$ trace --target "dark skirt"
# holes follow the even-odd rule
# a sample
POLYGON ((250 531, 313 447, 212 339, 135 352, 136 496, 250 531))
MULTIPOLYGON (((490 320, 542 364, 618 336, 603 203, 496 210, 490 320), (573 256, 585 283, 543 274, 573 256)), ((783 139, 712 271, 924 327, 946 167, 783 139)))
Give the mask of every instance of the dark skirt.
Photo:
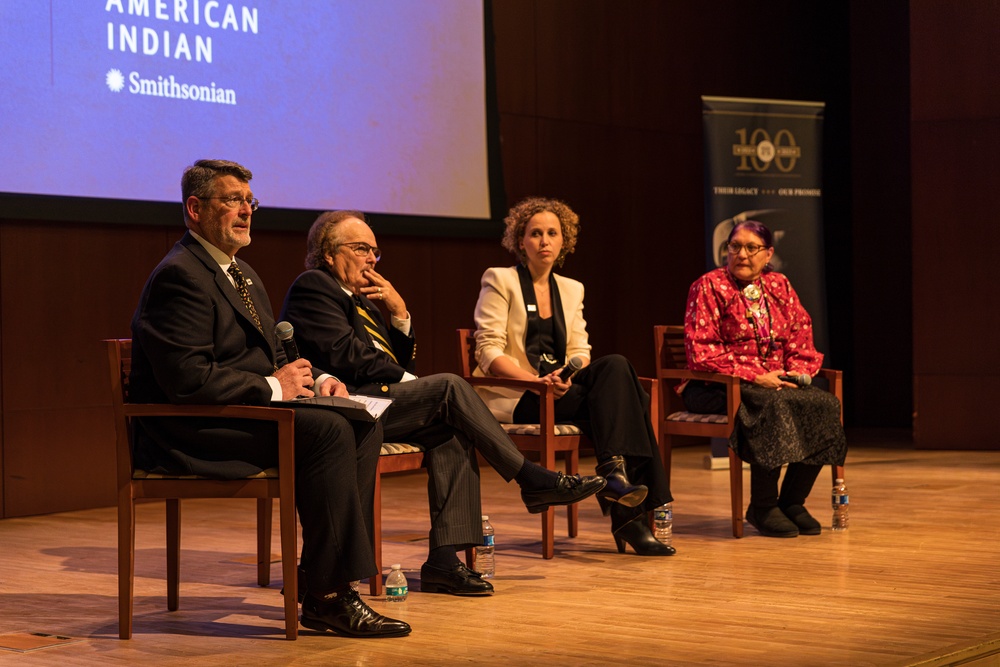
MULTIPOLYGON (((741 403, 730 439, 730 446, 742 460, 772 469, 787 463, 799 462, 820 465, 832 464, 843 465, 847 449, 846 438, 840 420, 840 403, 834 395, 818 387, 786 388, 779 391, 744 382, 740 386, 741 403)), ((717 384, 708 385, 692 382, 684 392, 685 404, 691 412, 708 413, 725 411, 725 388, 717 384)))

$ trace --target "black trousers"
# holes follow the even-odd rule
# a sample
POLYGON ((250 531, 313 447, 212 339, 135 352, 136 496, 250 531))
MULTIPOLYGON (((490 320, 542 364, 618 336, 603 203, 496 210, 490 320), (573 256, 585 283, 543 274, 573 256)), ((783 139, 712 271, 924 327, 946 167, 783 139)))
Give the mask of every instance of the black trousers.
MULTIPOLYGON (((649 492, 643 508, 652 509, 672 499, 649 414, 649 398, 630 363, 622 355, 609 355, 595 360, 573 377, 571 386, 565 395, 555 402, 555 420, 559 422, 575 424, 593 441, 598 461, 603 462, 614 456, 624 456, 630 482, 647 485, 649 492)), ((539 418, 539 402, 537 394, 525 392, 514 411, 514 422, 519 423, 536 423, 539 418)))
MULTIPOLYGON (((306 574, 307 590, 324 593, 353 580, 364 579, 377 573, 372 551, 374 486, 382 439, 382 425, 350 421, 334 411, 304 407, 295 413, 296 503, 302 528, 303 544, 300 563, 306 574)), ((225 478, 239 478, 277 465, 276 434, 274 425, 248 420, 149 418, 143 420, 136 436, 136 463, 148 469, 225 478)))

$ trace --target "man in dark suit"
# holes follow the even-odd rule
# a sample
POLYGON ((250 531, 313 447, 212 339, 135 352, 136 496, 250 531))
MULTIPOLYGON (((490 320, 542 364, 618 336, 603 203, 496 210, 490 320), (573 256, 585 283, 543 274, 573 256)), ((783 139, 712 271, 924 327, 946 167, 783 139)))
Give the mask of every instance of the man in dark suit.
POLYGON ((525 459, 469 384, 454 374, 438 374, 417 378, 407 370, 415 354, 414 331, 402 296, 373 268, 380 257, 374 234, 359 211, 324 212, 310 228, 305 272, 298 277, 286 296, 281 318, 293 324, 298 350, 338 375, 354 393, 390 396, 394 401, 383 417, 386 441, 416 442, 427 447, 428 490, 431 520, 429 555, 421 570, 421 590, 462 595, 489 595, 494 587, 460 562, 455 552, 481 542, 481 511, 477 449, 506 481, 517 480, 528 512, 539 513, 551 506, 575 503, 599 491, 605 484, 604 478, 557 474, 525 459), (369 298, 382 300, 391 315, 391 327, 369 298))
MULTIPOLYGON (((188 231, 148 277, 132 322, 133 350, 130 390, 134 401, 185 404, 234 404, 267 405, 272 401, 312 395, 346 395, 346 387, 335 378, 315 370, 305 358, 285 364, 285 355, 276 346, 272 311, 261 280, 249 265, 233 261, 237 251, 250 243, 251 214, 258 206, 250 187, 251 172, 237 163, 218 160, 201 160, 185 170, 182 180, 184 218, 188 231)), ((302 526, 303 545, 300 563, 309 593, 303 601, 301 622, 305 627, 357 637, 403 636, 411 632, 408 624, 377 614, 362 601, 349 582, 377 575, 371 548, 374 481, 382 437, 381 425, 355 423, 330 410, 302 409, 295 414, 296 503, 302 526)), ((274 427, 247 420, 144 418, 136 430, 136 462, 145 468, 236 479, 277 465, 274 427)))

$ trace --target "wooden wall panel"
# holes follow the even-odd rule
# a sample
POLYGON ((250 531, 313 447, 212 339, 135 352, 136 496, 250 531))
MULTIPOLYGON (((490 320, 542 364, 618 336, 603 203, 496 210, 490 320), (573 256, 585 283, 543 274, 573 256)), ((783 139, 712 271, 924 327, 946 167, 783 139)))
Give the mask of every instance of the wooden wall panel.
POLYGON ((908 0, 893 0, 879 3, 853 2, 851 31, 854 56, 851 63, 852 115, 850 146, 852 153, 850 191, 852 202, 849 221, 836 221, 847 244, 836 254, 828 254, 828 293, 832 309, 837 300, 847 300, 851 321, 831 317, 831 338, 845 340, 854 362, 855 375, 864 374, 863 379, 854 382, 845 393, 845 410, 859 422, 872 426, 910 426, 913 416, 912 397, 912 251, 909 67, 908 0))
POLYGON ((912 77, 913 299, 914 440, 918 448, 1000 448, 1000 437, 981 419, 1000 397, 1000 350, 995 346, 1000 317, 992 287, 996 280, 987 246, 995 236, 996 155, 1000 147, 1000 52, 994 43, 1000 20, 996 2, 972 2, 940 7, 931 2, 910 2, 911 71, 912 77))
POLYGON ((0 227, 0 307, 2 311, 2 376, 4 516, 17 516, 109 504, 114 498, 110 400, 102 338, 128 336, 130 319, 146 276, 168 247, 163 231, 157 229, 64 224, 6 223, 0 227))
POLYGON ((1000 8, 995 0, 975 0, 959 3, 942 3, 924 0, 912 0, 910 4, 911 64, 913 120, 926 120, 962 118, 974 119, 995 118, 1000 114, 1000 88, 997 73, 1000 69, 1000 51, 997 47, 997 36, 1000 32, 1000 8))

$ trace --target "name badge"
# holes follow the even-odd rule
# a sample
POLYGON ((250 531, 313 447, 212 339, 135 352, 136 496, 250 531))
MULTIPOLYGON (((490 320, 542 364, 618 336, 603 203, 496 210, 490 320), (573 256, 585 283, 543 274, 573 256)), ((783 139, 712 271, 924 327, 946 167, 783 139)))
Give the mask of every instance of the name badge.
POLYGON ((527 311, 530 312, 536 312, 537 308, 535 304, 527 304, 527 311))

